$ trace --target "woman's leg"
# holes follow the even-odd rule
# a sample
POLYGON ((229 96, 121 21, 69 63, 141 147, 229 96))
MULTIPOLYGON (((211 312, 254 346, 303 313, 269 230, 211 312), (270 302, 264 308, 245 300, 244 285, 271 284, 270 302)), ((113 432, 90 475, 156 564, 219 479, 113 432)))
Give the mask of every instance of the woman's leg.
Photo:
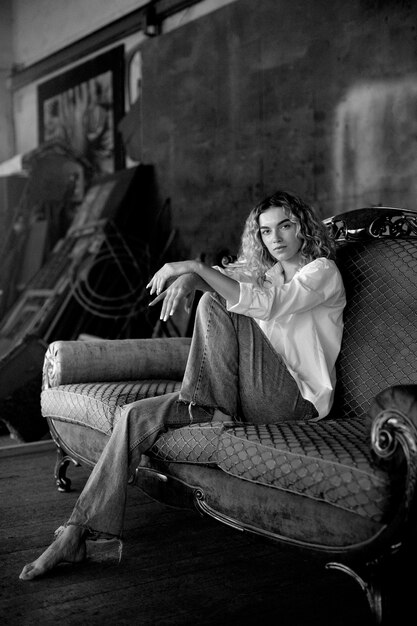
MULTIPOLYGON (((178 391, 161 396, 144 399, 128 405, 115 426, 111 436, 76 503, 72 513, 65 527, 51 546, 35 561, 25 566, 20 576, 24 580, 32 579, 44 573, 63 561, 78 562, 85 557, 85 539, 90 538, 121 538, 129 476, 139 464, 141 455, 151 447, 160 433, 169 427, 176 428, 190 423, 188 407, 178 401, 178 391)), ((208 415, 207 420, 212 418, 208 415)))
POLYGON ((277 354, 256 322, 249 317, 227 312, 223 299, 210 293, 205 293, 201 298, 198 306, 191 346, 179 398, 184 402, 219 409, 235 419, 253 423, 271 423, 296 419, 309 419, 316 414, 314 407, 301 397, 297 385, 287 369, 281 356, 277 354))
POLYGON ((176 427, 190 423, 190 416, 198 421, 209 421, 217 408, 236 419, 265 423, 311 416, 312 406, 301 399, 296 385, 285 366, 255 322, 247 317, 228 313, 221 299, 206 293, 199 303, 192 343, 181 392, 139 401, 128 406, 116 425, 109 441, 84 488, 64 530, 53 544, 35 561, 24 568, 20 577, 25 580, 35 578, 64 560, 79 561, 85 556, 85 536, 121 537, 130 468, 135 468, 139 463, 141 454, 149 449, 162 431, 169 427, 176 427))

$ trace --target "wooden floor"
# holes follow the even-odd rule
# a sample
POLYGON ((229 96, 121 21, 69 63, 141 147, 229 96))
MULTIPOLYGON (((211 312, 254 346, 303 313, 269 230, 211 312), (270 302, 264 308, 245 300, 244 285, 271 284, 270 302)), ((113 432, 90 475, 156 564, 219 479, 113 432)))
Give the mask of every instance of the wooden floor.
POLYGON ((88 475, 88 470, 74 467, 69 469, 75 491, 68 494, 57 493, 53 481, 54 449, 29 454, 0 457, 1 520, 0 527, 0 625, 7 625, 140 625, 212 625, 353 626, 368 626, 370 622, 367 604, 355 582, 341 574, 325 570, 317 563, 287 548, 277 548, 191 512, 169 508, 154 502, 134 487, 129 490, 123 557, 119 565, 117 546, 90 544, 88 561, 81 565, 61 565, 53 572, 36 581, 24 582, 17 579, 22 566, 33 559, 50 543, 54 529, 66 520, 88 475))

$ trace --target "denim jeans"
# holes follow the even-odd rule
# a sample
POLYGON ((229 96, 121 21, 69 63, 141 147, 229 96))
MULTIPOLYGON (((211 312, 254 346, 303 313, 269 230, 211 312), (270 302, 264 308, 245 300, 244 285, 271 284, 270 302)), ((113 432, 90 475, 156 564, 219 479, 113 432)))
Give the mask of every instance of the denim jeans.
POLYGON ((180 391, 142 400, 126 405, 98 462, 92 472, 67 523, 81 526, 87 529, 91 538, 121 538, 129 477, 134 474, 143 453, 149 450, 160 434, 170 428, 176 428, 193 423, 212 421, 216 408, 236 421, 254 423, 271 423, 293 419, 310 419, 317 414, 312 404, 302 398, 294 380, 287 370, 282 358, 276 352, 258 326, 251 318, 228 312, 221 297, 206 292, 199 302, 189 355, 180 391))

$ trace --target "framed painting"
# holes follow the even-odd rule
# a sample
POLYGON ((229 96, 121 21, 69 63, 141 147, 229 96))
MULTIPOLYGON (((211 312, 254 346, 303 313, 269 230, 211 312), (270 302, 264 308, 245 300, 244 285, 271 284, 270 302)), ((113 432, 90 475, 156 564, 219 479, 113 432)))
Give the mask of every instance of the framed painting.
POLYGON ((38 85, 38 122, 39 144, 54 140, 61 140, 71 147, 76 155, 86 160, 91 168, 94 177, 106 175, 124 167, 124 153, 122 141, 117 127, 124 114, 124 46, 119 46, 38 85))

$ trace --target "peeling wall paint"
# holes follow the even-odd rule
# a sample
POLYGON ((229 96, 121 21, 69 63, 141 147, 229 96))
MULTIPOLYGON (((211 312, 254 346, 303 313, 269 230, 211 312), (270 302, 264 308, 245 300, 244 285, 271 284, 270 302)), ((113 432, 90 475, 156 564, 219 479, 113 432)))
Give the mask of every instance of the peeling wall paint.
POLYGON ((355 205, 389 204, 411 208, 417 208, 417 74, 396 80, 378 81, 353 86, 336 109, 334 131, 334 180, 335 194, 340 200, 340 209, 344 209, 355 205))

